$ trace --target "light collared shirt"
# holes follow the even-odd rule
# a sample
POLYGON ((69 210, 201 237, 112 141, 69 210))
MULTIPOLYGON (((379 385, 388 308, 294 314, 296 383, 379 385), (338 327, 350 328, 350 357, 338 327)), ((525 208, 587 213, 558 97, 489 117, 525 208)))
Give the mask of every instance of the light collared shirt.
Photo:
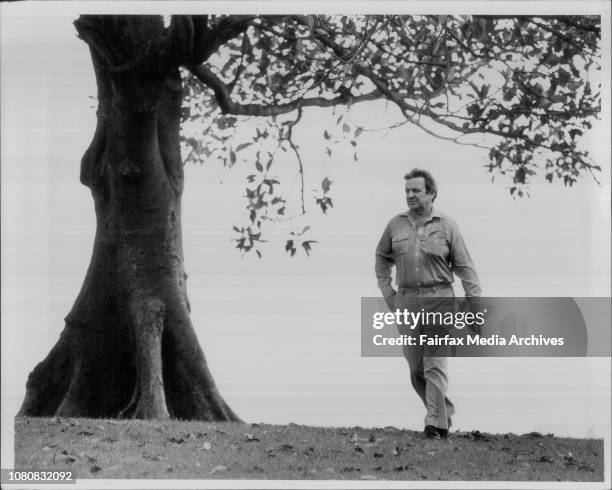
POLYGON ((412 225, 409 212, 402 213, 392 218, 386 227, 376 249, 375 271, 382 294, 386 299, 395 294, 392 284, 392 267, 396 266, 396 283, 398 287, 413 288, 447 285, 453 283, 453 272, 461 279, 466 297, 480 296, 481 291, 479 279, 473 263, 457 224, 449 217, 433 209, 423 224, 416 228, 412 225))

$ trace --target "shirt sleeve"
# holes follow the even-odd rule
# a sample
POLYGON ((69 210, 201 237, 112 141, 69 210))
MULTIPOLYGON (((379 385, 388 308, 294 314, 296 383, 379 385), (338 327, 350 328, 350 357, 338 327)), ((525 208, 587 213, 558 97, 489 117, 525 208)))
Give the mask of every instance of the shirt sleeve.
POLYGON ((465 297, 476 297, 481 296, 481 290, 479 278, 472 260, 466 245, 457 225, 452 222, 451 231, 451 263, 452 271, 460 278, 465 293, 465 297))
POLYGON ((375 271, 379 287, 385 299, 393 296, 396 292, 392 286, 392 269, 395 263, 391 239, 390 226, 388 223, 381 237, 375 252, 375 271))

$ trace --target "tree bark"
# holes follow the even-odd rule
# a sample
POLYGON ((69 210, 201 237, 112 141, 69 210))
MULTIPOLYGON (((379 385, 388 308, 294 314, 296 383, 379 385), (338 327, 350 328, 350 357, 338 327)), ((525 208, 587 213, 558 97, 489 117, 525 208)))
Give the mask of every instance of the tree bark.
POLYGON ((98 122, 93 140, 81 163, 81 181, 90 188, 94 200, 97 225, 91 261, 80 292, 69 314, 61 337, 48 355, 30 374, 20 414, 33 416, 129 417, 155 419, 239 420, 218 392, 191 323, 182 251, 181 204, 183 174, 179 143, 182 86, 178 67, 156 64, 144 54, 134 62, 122 58, 122 53, 138 53, 137 46, 128 43, 142 41, 143 32, 151 37, 149 47, 162 35, 158 18, 141 18, 138 25, 127 31, 121 19, 83 20, 76 28, 89 43, 98 86, 98 122), (139 31, 140 38, 126 39, 123 33, 139 31), (105 29, 101 39, 94 36, 101 28, 105 29), (104 39, 104 49, 95 43, 104 39))

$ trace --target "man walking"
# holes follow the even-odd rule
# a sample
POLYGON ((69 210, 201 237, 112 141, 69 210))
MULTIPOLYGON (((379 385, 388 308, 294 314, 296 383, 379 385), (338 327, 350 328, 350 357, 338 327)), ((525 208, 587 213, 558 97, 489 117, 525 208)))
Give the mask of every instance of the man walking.
MULTIPOLYGON (((452 285, 454 273, 461 279, 466 298, 480 296, 481 290, 477 273, 456 223, 433 207, 437 194, 437 184, 429 172, 415 168, 405 175, 405 189, 408 211, 393 217, 387 225, 378 244, 376 251, 375 269, 379 287, 390 310, 431 311, 448 309, 454 295, 452 285), (391 274, 394 265, 397 289, 393 288, 391 274)), ((412 385, 426 407, 425 436, 429 438, 447 438, 454 407, 446 395, 448 385, 446 353, 439 355, 441 351, 417 344, 413 346, 404 346, 404 354, 409 364, 412 385)), ((418 336, 421 332, 431 334, 431 327, 422 325, 412 329, 405 325, 397 325, 401 334, 418 336)))

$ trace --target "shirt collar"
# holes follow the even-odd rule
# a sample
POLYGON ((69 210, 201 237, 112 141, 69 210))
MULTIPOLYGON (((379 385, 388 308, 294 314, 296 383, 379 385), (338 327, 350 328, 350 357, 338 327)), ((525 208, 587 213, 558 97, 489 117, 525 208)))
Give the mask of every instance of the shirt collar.
MULTIPOLYGON (((436 218, 440 219, 441 215, 438 210, 434 207, 432 207, 430 214, 426 220, 426 222, 432 220, 430 219, 436 218)), ((410 216, 410 211, 408 210, 400 214, 407 218, 410 216)))

